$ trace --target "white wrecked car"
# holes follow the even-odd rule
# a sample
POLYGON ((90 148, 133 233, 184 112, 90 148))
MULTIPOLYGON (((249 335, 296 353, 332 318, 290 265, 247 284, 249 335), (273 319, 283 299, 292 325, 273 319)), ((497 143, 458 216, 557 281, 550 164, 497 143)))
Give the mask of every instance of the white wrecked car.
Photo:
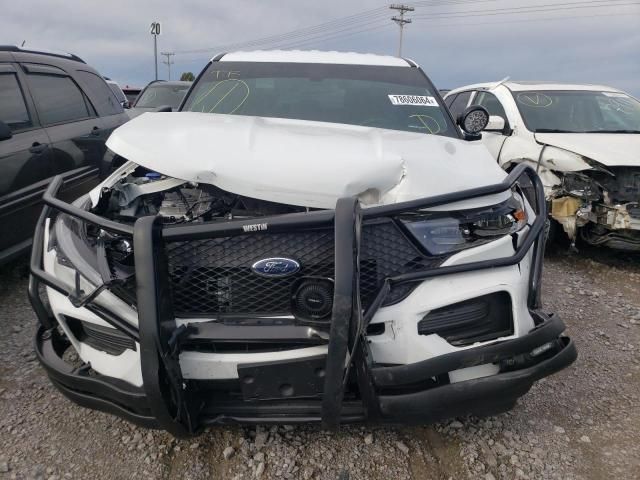
POLYGON ((535 168, 543 182, 550 205, 550 216, 560 224, 574 245, 578 234, 589 244, 606 246, 623 250, 640 251, 640 101, 621 91, 605 86, 503 81, 468 86, 453 90, 447 94, 445 101, 455 116, 471 105, 482 105, 490 112, 491 119, 483 136, 483 141, 501 166, 508 170, 521 163, 528 164, 535 168))
POLYGON ((327 428, 358 421, 423 423, 467 413, 486 414, 508 409, 539 379, 568 366, 577 355, 560 319, 542 312, 539 299, 545 213, 543 186, 531 168, 522 165, 507 176, 476 139, 489 117, 482 108, 470 109, 461 124, 466 130, 464 139, 428 78, 413 62, 399 58, 336 52, 239 52, 216 57, 199 76, 177 113, 145 113, 117 130, 107 143, 121 166, 99 186, 70 205, 56 198, 62 179, 51 182, 35 238, 31 267, 30 298, 41 323, 36 340, 37 355, 56 387, 83 406, 111 412, 142 425, 166 429, 178 437, 195 434, 207 425, 223 423, 321 422, 327 428), (67 363, 69 348, 78 354, 80 365, 67 363), (50 309, 39 295, 40 284, 45 284, 50 309))

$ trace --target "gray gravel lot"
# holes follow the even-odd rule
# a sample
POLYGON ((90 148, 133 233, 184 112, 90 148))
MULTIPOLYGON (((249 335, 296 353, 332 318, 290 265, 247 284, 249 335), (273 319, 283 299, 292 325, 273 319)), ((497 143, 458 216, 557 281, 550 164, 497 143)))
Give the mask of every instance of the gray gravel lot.
POLYGON ((587 249, 576 256, 554 256, 546 259, 544 298, 546 308, 562 315, 579 347, 579 360, 570 368, 535 385, 512 412, 484 419, 461 418, 427 427, 382 428, 349 427, 334 435, 311 427, 215 428, 190 441, 177 441, 166 433, 141 429, 109 415, 84 409, 66 400, 49 383, 31 351, 36 321, 26 297, 26 264, 23 260, 0 269, 0 478, 82 479, 89 478, 122 479, 136 478, 239 479, 486 479, 640 479, 640 258, 587 249))

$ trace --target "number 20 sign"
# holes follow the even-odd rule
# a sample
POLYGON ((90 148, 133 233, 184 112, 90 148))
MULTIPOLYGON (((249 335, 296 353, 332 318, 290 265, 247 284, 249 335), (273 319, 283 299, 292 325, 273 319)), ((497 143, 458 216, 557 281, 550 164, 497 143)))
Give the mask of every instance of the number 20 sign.
POLYGON ((159 22, 153 22, 150 27, 150 33, 153 35, 160 35, 161 31, 161 23, 159 22))

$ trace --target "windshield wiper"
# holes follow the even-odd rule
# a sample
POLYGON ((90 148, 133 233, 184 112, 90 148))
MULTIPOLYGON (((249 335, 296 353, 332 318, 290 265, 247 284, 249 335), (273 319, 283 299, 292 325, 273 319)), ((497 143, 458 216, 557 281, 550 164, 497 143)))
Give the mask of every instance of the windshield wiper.
POLYGON ((619 134, 617 133, 624 134, 636 134, 640 133, 640 130, 621 129, 619 130, 598 130, 586 131, 583 133, 610 133, 619 134))

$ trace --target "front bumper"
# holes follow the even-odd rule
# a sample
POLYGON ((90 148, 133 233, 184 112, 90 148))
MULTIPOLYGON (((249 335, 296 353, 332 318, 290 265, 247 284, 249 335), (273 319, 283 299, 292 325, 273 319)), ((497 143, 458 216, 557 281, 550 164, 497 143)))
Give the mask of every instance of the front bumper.
MULTIPOLYGON (((456 416, 469 414, 482 415, 496 414, 512 408, 518 398, 526 393, 535 381, 559 371, 575 361, 577 352, 574 344, 569 338, 559 336, 564 329, 564 323, 557 317, 548 318, 534 311, 534 317, 543 322, 525 336, 480 348, 468 350, 409 365, 373 368, 372 372, 373 382, 382 393, 375 398, 380 423, 429 423, 456 416), (490 362, 508 363, 512 359, 549 343, 553 344, 548 351, 537 360, 524 363, 522 368, 504 371, 495 375, 431 388, 419 387, 432 378, 456 368, 490 362)), ((148 428, 162 428, 161 424, 153 415, 149 400, 143 388, 133 387, 117 379, 89 372, 89 367, 74 368, 63 360, 63 354, 70 344, 56 329, 48 330, 41 326, 36 333, 35 348, 37 356, 53 383, 65 396, 82 406, 111 413, 148 428)), ((241 404, 217 403, 211 398, 204 414, 200 420, 200 425, 235 423, 302 423, 322 421, 322 405, 320 400, 293 403, 263 402, 248 407, 241 404)), ((369 418, 360 401, 345 401, 339 418, 341 423, 365 421, 369 418)))
MULTIPOLYGON (((508 409, 536 380, 564 368, 576 359, 575 346, 561 334, 565 327, 560 320, 540 313, 539 287, 544 244, 541 240, 545 218, 545 201, 541 183, 531 168, 519 165, 503 183, 442 196, 361 210, 356 198, 339 199, 335 210, 286 215, 264 219, 271 233, 331 225, 335 231, 334 295, 330 334, 326 343, 327 353, 311 359, 245 366, 238 379, 223 385, 183 378, 179 358, 185 344, 194 339, 188 328, 178 325, 172 309, 164 242, 247 234, 245 221, 164 228, 156 217, 139 218, 134 227, 109 221, 54 198, 60 181, 54 180, 44 198, 46 204, 34 236, 29 297, 42 325, 36 337, 36 353, 56 386, 66 395, 82 405, 116 414, 142 425, 166 429, 178 437, 195 434, 205 425, 221 423, 320 422, 327 428, 337 428, 340 423, 359 421, 425 423, 465 413, 487 414, 508 409), (536 327, 524 336, 404 365, 382 365, 374 363, 365 331, 393 285, 449 275, 521 264, 526 255, 530 257, 528 306, 536 327), (363 217, 381 217, 404 211, 432 207, 509 190, 523 176, 535 193, 536 218, 524 238, 514 239, 515 254, 508 257, 438 267, 387 278, 374 301, 362 312, 358 282, 360 229, 363 217), (115 233, 133 237, 135 257, 139 324, 138 328, 93 301, 109 285, 107 281, 89 294, 80 290, 78 280, 75 291, 42 269, 45 224, 52 208, 115 233), (61 359, 68 342, 59 332, 56 320, 49 315, 39 295, 40 282, 67 297, 74 306, 82 306, 135 341, 139 349, 143 383, 139 389, 117 379, 95 373, 88 364, 75 370, 61 359), (441 379, 451 371, 488 364, 498 365, 499 374, 451 384, 441 379), (285 398, 289 389, 305 394, 285 398)), ((219 328, 199 334, 198 341, 212 344, 221 341, 219 328)))

